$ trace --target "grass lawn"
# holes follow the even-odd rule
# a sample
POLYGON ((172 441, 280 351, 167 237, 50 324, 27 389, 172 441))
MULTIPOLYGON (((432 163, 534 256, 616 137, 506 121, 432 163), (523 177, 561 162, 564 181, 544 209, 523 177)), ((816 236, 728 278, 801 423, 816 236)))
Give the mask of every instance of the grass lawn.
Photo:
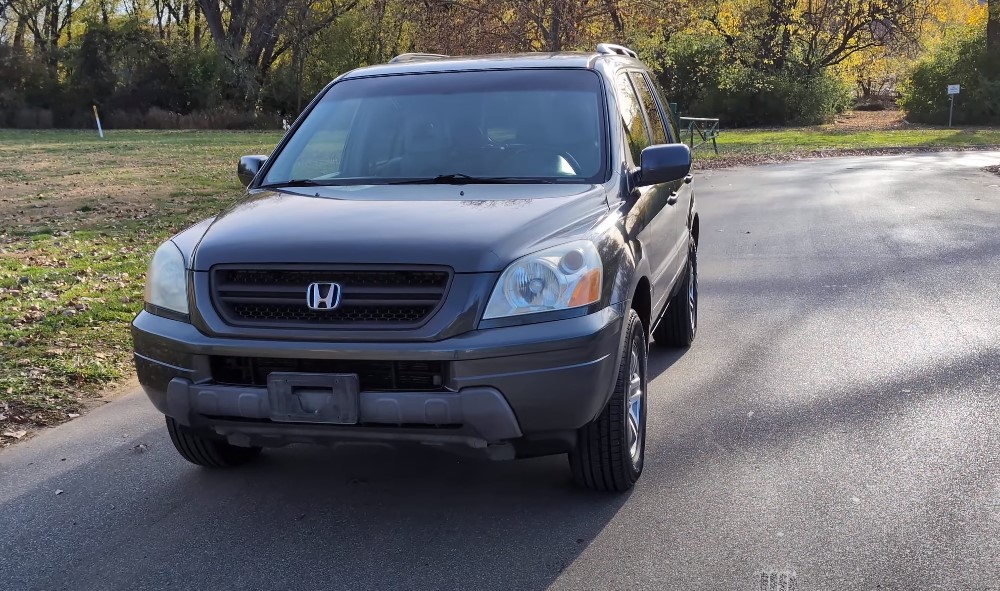
MULTIPOLYGON (((239 155, 269 153, 280 137, 280 132, 111 131, 103 141, 92 132, 32 132, 0 130, 0 446, 9 444, 36 427, 58 423, 81 412, 88 399, 132 377, 129 321, 141 308, 145 267, 155 245, 186 225, 218 211, 242 193, 234 171, 239 155)), ((696 154, 701 166, 727 165, 845 150, 1000 146, 1000 130, 907 129, 886 131, 848 130, 819 127, 799 129, 722 131, 719 157, 702 148, 696 154)))
POLYGON ((66 420, 81 411, 87 399, 132 377, 129 322, 142 306, 143 279, 148 258, 157 244, 188 223, 212 215, 242 193, 234 171, 239 155, 270 152, 281 133, 111 131, 103 141, 91 132, 27 132, 0 130, 0 445, 11 442, 24 431, 66 420))
POLYGON ((899 149, 915 150, 989 148, 1000 148, 1000 129, 950 129, 934 128, 922 129, 843 131, 821 126, 809 128, 764 130, 723 130, 717 141, 720 154, 714 154, 710 145, 703 146, 695 151, 697 161, 701 160, 703 165, 710 167, 750 164, 790 158, 889 152, 899 149))

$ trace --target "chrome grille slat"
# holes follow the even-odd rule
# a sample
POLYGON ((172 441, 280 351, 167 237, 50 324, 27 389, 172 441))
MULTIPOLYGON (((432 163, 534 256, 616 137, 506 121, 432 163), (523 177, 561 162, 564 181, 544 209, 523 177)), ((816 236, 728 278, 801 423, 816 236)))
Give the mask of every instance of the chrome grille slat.
POLYGON ((214 306, 222 319, 231 326, 267 328, 366 329, 393 330, 416 328, 428 320, 443 302, 451 281, 451 270, 439 267, 371 268, 308 268, 228 266, 213 267, 210 276, 214 306), (332 310, 312 310, 306 304, 307 286, 313 282, 336 282, 342 287, 340 306, 332 310))

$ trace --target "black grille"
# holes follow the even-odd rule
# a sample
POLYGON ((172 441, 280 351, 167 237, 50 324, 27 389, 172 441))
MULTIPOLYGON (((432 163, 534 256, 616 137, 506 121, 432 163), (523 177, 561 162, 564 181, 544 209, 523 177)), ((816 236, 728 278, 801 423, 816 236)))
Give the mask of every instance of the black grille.
POLYGON ((452 273, 443 269, 287 269, 249 269, 215 268, 212 273, 212 291, 216 308, 223 320, 232 326, 312 328, 355 328, 404 329, 419 326, 433 314, 444 299, 452 273), (312 310, 306 303, 308 286, 314 282, 339 284, 341 288, 340 306, 332 310, 312 310))
POLYGON ((327 373, 345 373, 358 374, 361 391, 430 391, 443 390, 444 366, 443 362, 423 361, 371 361, 311 359, 255 358, 251 357, 211 356, 212 379, 219 384, 247 386, 266 386, 268 374, 276 372, 327 373))

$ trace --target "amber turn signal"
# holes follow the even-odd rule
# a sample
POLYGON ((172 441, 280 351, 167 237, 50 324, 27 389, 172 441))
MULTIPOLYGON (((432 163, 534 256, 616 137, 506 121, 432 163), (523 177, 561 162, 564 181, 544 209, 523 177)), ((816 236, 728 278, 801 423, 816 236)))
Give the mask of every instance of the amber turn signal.
POLYGON ((600 295, 602 282, 602 276, 601 269, 591 269, 580 278, 569 301, 568 307, 575 307, 587 305, 596 302, 600 299, 600 295))

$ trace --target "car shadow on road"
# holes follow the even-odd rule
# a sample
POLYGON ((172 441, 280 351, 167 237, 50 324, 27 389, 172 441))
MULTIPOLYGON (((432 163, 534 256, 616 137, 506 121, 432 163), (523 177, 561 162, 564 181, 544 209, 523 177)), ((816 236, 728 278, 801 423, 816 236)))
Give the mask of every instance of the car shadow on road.
POLYGON ((676 363, 688 352, 688 348, 668 348, 657 345, 654 343, 650 345, 647 366, 648 381, 651 382, 665 372, 676 363))
POLYGON ((234 537, 254 540, 267 556, 283 555, 287 543, 266 533, 276 527, 294 533, 297 549, 288 559, 269 565, 285 579, 312 575, 298 580, 306 587, 316 574, 327 580, 357 580, 364 589, 435 588, 497 588, 546 589, 618 512, 629 496, 602 495, 572 489, 564 456, 503 463, 455 457, 422 449, 374 449, 367 447, 329 449, 297 447, 269 452, 262 461, 238 475, 186 470, 182 478, 184 488, 212 491, 212 499, 231 497, 237 502, 230 506, 216 505, 220 520, 234 537), (263 523, 246 507, 259 507, 268 515, 263 523))
MULTIPOLYGON (((62 587, 72 580, 77 588, 288 589, 339 588, 368 589, 546 589, 600 537, 614 534, 605 531, 632 496, 595 493, 573 488, 565 455, 508 462, 459 457, 434 449, 419 447, 388 448, 369 445, 344 445, 334 448, 299 446, 266 450, 259 460, 236 470, 205 470, 185 463, 175 452, 163 428, 136 431, 111 451, 34 485, 22 495, 0 503, 0 519, 9 515, 14 523, 7 538, 0 536, 0 554, 17 566, 12 588, 39 589, 62 587)), ((650 379, 666 371, 685 351, 651 348, 650 379)), ((651 475, 639 483, 639 488, 662 485, 651 475)))
POLYGON ((546 589, 600 534, 631 496, 578 491, 571 484, 565 455, 503 463, 463 458, 420 448, 387 449, 369 446, 331 448, 296 446, 266 451, 258 461, 237 470, 202 470, 178 459, 162 429, 140 434, 149 451, 135 454, 126 445, 35 487, 31 493, 0 504, 0 514, 27 520, 32 530, 13 531, 0 547, 24 578, 15 588, 60 588, 69 577, 83 588, 482 589, 546 589), (116 475, 111 481, 94 479, 98 475, 116 475), (57 498, 50 493, 57 488, 68 491, 57 498))

